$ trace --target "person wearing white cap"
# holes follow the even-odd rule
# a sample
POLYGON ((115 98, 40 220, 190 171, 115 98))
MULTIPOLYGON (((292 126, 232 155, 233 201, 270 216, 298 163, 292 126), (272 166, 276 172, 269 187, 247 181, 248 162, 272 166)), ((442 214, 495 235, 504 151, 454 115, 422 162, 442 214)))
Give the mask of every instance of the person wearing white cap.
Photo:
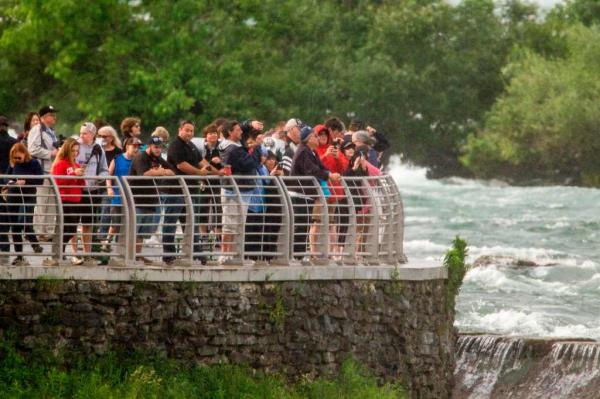
MULTIPOLYGON (((39 124, 31 128, 27 141, 28 150, 32 157, 40 162, 45 174, 51 174, 50 169, 58 151, 59 141, 54 129, 57 118, 56 113, 59 111, 51 105, 46 105, 41 108, 38 113, 40 120, 39 124)), ((34 227, 39 236, 40 241, 50 241, 54 233, 55 220, 56 211, 54 193, 49 180, 45 179, 43 186, 37 187, 37 203, 34 212, 34 227)))

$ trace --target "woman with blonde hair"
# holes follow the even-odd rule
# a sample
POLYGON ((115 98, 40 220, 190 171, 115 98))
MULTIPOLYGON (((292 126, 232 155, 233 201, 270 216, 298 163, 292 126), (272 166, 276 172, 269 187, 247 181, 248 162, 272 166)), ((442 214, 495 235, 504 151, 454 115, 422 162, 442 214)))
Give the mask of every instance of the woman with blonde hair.
MULTIPOLYGON (((43 251, 33 230, 33 213, 36 201, 36 186, 43 184, 43 178, 26 178, 18 176, 42 176, 44 172, 39 162, 31 157, 31 155, 28 151, 26 145, 20 142, 13 145, 9 154, 9 167, 5 174, 16 176, 9 179, 6 186, 7 206, 9 217, 9 227, 15 252, 19 254, 23 253, 23 232, 30 243, 34 252, 39 253, 43 251)), ((25 266, 29 264, 21 255, 17 255, 11 264, 17 266, 25 266)))
MULTIPOLYGON (((107 166, 109 166, 116 157, 123 153, 123 150, 121 142, 116 131, 112 126, 107 125, 100 128, 97 134, 97 138, 101 140, 101 144, 105 155, 107 166)), ((98 230, 98 235, 102 241, 106 240, 111 222, 110 208, 111 198, 105 195, 102 199, 98 230)), ((107 258, 102 262, 107 264, 107 258)))
POLYGON ((121 141, 115 129, 111 126, 107 125, 100 128, 97 133, 97 137, 103 142, 101 144, 106 156, 107 164, 108 166, 115 157, 123 152, 121 141))
MULTIPOLYGON (((83 179, 62 178, 59 176, 76 176, 80 177, 84 175, 84 170, 76 161, 80 146, 76 139, 68 138, 59 150, 51 169, 52 175, 56 176, 55 181, 58 187, 63 207, 63 253, 67 244, 75 234, 81 217, 80 203, 85 182, 83 179)), ((75 255, 71 259, 72 265, 81 265, 83 260, 75 255)))

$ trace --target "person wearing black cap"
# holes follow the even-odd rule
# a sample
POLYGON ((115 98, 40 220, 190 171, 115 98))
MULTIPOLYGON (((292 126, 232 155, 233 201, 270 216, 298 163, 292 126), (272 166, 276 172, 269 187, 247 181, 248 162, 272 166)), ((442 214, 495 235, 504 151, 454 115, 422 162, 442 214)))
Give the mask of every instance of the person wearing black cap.
MULTIPOLYGON (((17 141, 8 134, 8 125, 9 127, 8 119, 4 116, 0 116, 0 174, 5 174, 9 166, 9 156, 11 148, 17 141)), ((10 244, 9 244, 7 232, 9 231, 9 219, 7 216, 6 203, 0 195, 0 253, 9 251, 10 244)), ((0 264, 8 264, 8 256, 2 255, 0 260, 0 264)))
MULTIPOLYGON (((59 141, 54 129, 57 119, 56 114, 58 111, 51 105, 46 105, 39 110, 40 123, 32 128, 29 133, 27 143, 29 152, 33 158, 39 161, 46 175, 50 173, 51 167, 58 151, 59 141)), ((55 219, 56 209, 55 211, 53 192, 49 180, 45 180, 43 186, 38 187, 37 196, 37 205, 34 212, 34 225, 41 241, 49 241, 54 233, 55 219)))
MULTIPOLYGON (((155 232, 156 226, 159 222, 160 218, 160 194, 157 189, 161 182, 151 179, 131 180, 130 183, 131 189, 135 205, 137 231, 136 240, 136 253, 140 252, 142 248, 143 239, 148 237, 155 232)), ((136 155, 132 162, 130 170, 130 176, 174 176, 173 167, 165 160, 161 156, 163 144, 162 140, 155 136, 150 138, 146 150, 136 155)), ((151 260, 139 255, 136 259, 148 265, 154 264, 151 260)), ((167 184, 173 184, 172 180, 164 183, 167 184)))

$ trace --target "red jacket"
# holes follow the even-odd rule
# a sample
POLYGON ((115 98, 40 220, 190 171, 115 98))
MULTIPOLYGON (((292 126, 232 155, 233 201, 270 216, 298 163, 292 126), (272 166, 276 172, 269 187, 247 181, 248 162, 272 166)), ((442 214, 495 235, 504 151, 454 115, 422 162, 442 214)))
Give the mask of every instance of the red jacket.
MULTIPOLYGON (((81 203, 82 189, 85 185, 85 179, 63 179, 56 177, 55 180, 58 186, 62 202, 73 203, 81 203)), ((76 176, 75 170, 81 166, 76 163, 72 164, 66 160, 59 160, 54 166, 51 173, 55 176, 76 176)))
MULTIPOLYGON (((327 170, 333 173, 338 173, 342 176, 348 167, 349 162, 343 153, 341 149, 338 149, 338 155, 337 159, 334 155, 325 155, 328 147, 332 145, 332 140, 330 135, 326 144, 320 145, 315 149, 321 161, 327 170)), ((331 195, 328 201, 331 202, 336 202, 345 196, 343 186, 338 182, 329 181, 328 185, 330 186, 331 195)))

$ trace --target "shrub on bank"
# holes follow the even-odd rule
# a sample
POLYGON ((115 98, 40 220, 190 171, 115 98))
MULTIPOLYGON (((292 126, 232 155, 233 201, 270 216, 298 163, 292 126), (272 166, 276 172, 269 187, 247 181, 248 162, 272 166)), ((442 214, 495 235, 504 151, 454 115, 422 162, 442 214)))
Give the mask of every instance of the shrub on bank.
POLYGON ((405 394, 400 384, 387 384, 380 387, 374 378, 366 373, 362 367, 352 360, 345 361, 336 379, 305 380, 293 385, 287 385, 282 377, 257 372, 247 367, 232 365, 190 366, 179 361, 140 355, 127 356, 113 353, 94 359, 78 358, 68 367, 52 356, 33 356, 25 357, 17 352, 12 344, 2 341, 0 345, 0 397, 5 398, 167 398, 295 398, 313 398, 317 399, 338 398, 406 398, 405 394))

